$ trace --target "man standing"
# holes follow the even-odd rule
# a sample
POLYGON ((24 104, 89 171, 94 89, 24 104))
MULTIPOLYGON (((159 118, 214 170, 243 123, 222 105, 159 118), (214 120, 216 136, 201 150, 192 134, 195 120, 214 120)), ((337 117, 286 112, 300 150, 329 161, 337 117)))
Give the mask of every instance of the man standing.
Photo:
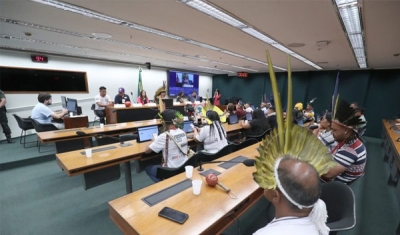
POLYGON ((5 106, 7 101, 4 93, 1 89, 0 92, 0 123, 2 127, 3 131, 3 132, 5 135, 8 143, 14 143, 14 142, 11 137, 11 131, 8 125, 8 120, 6 114, 7 111, 5 106))
POLYGON ((95 96, 95 113, 100 119, 100 123, 106 124, 105 123, 105 107, 109 106, 113 106, 113 102, 112 102, 110 97, 107 94, 106 87, 102 86, 99 89, 99 94, 95 96))
POLYGON ((68 109, 64 109, 61 111, 56 113, 51 110, 46 106, 48 106, 52 104, 52 97, 49 93, 45 93, 41 92, 43 93, 39 93, 38 98, 39 103, 36 104, 31 113, 31 118, 43 124, 52 124, 58 128, 59 129, 63 129, 65 128, 64 123, 59 123, 51 122, 55 119, 61 119, 64 115, 68 113, 68 109))
POLYGON ((115 97, 114 102, 116 104, 125 104, 125 102, 129 101, 130 103, 130 99, 129 96, 125 94, 125 91, 123 87, 121 87, 118 89, 118 93, 115 97))

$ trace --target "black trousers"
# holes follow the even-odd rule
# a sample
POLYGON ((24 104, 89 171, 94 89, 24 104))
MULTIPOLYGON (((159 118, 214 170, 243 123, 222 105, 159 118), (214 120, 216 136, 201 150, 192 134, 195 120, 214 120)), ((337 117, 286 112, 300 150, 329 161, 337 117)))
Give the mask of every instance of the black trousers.
POLYGON ((105 110, 94 110, 95 114, 100 118, 100 123, 106 124, 105 123, 105 110))
POLYGON ((3 108, 0 108, 0 123, 2 127, 3 131, 3 132, 6 136, 8 138, 12 137, 11 136, 11 131, 8 125, 8 121, 6 113, 6 111, 5 107, 1 107, 3 108))

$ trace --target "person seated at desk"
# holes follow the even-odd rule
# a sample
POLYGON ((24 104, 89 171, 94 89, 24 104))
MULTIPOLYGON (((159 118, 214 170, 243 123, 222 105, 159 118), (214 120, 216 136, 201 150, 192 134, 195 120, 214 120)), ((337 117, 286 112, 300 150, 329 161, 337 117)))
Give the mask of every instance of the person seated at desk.
MULTIPOLYGON (((161 166, 164 167, 175 168, 179 167, 183 164, 188 160, 187 154, 188 150, 188 142, 186 134, 182 129, 178 128, 178 126, 181 126, 183 122, 183 116, 178 112, 174 110, 170 109, 165 109, 161 114, 162 119, 161 120, 163 126, 165 130, 165 132, 154 138, 150 145, 146 147, 145 153, 149 154, 153 152, 157 153, 162 151, 162 161, 161 166), (166 133, 167 131, 169 135, 166 133), (173 137, 175 141, 172 139, 173 137), (176 145, 175 140, 177 143, 176 145)), ((157 170, 161 165, 151 165, 147 166, 145 170, 147 174, 154 182, 158 182, 163 179, 156 178, 157 170)))
POLYGON ((149 103, 149 98, 148 100, 147 94, 145 90, 141 90, 140 93, 139 97, 137 99, 137 103, 140 104, 144 105, 148 103, 149 103))
POLYGON ((365 147, 359 138, 357 132, 357 126, 364 123, 361 118, 356 115, 356 111, 345 100, 341 100, 338 105, 335 115, 335 118, 332 122, 332 134, 334 138, 338 143, 336 147, 331 151, 335 161, 339 164, 329 170, 326 174, 321 177, 325 180, 331 180, 340 181, 347 184, 352 182, 364 174, 364 170, 367 159, 367 152, 365 147))
POLYGON ((239 102, 236 106, 236 110, 235 113, 238 117, 239 121, 240 120, 246 117, 246 112, 243 108, 243 105, 240 103, 239 102))
POLYGON ((111 106, 112 107, 114 105, 109 96, 110 95, 107 95, 106 87, 102 86, 99 89, 99 94, 95 96, 95 109, 94 111, 96 115, 100 118, 100 123, 106 124, 105 123, 105 107, 111 106))
POLYGON ((232 103, 228 103, 226 107, 226 110, 224 110, 224 113, 227 119, 230 115, 232 115, 236 113, 235 109, 235 105, 232 103))
POLYGON ((196 91, 193 91, 191 96, 190 94, 188 97, 188 101, 192 102, 190 103, 195 103, 196 101, 200 101, 200 96, 198 96, 196 91))
POLYGON ((267 118, 268 124, 270 127, 272 131, 274 129, 277 128, 277 119, 275 107, 271 106, 268 109, 267 114, 267 118))
POLYGON ((330 112, 326 112, 324 116, 321 118, 318 129, 315 129, 313 132, 324 145, 328 147, 331 152, 337 144, 337 143, 334 138, 331 131, 332 130, 331 125, 332 127, 332 115, 330 112))
POLYGON ((52 103, 52 97, 49 93, 45 93, 43 92, 38 94, 38 102, 35 106, 31 112, 31 118, 42 124, 52 124, 59 129, 63 129, 65 128, 64 123, 58 123, 52 121, 54 120, 60 120, 62 119, 64 115, 68 113, 68 109, 62 109, 62 110, 58 112, 54 112, 50 110, 47 106, 51 105, 52 103))
POLYGON ((176 102, 178 102, 182 104, 184 104, 184 91, 183 93, 182 91, 178 93, 176 100, 176 102))
POLYGON ((363 136, 367 128, 367 123, 366 119, 364 115, 365 110, 363 108, 359 107, 355 109, 356 111, 356 116, 360 117, 361 121, 365 123, 360 124, 357 126, 357 130, 358 136, 363 136))
POLYGON ((129 101, 130 103, 130 99, 129 96, 125 94, 125 89, 122 87, 121 86, 118 90, 118 94, 115 96, 114 101, 115 104, 125 104, 125 102, 129 101))
POLYGON ((256 136, 260 135, 270 128, 268 121, 264 114, 262 110, 258 109, 253 112, 251 121, 247 121, 242 120, 242 128, 247 129, 246 134, 246 136, 256 136))
POLYGON ((196 142, 202 142, 204 147, 204 151, 208 153, 216 153, 228 144, 227 139, 227 134, 224 128, 221 124, 219 116, 217 112, 213 111, 207 111, 206 116, 211 122, 211 124, 205 126, 200 129, 196 127, 193 127, 194 134, 194 138, 196 142))
POLYGON ((252 107, 251 108, 251 103, 249 102, 248 101, 245 105, 245 109, 246 113, 252 113, 254 111, 252 107))
POLYGON ((159 88, 158 88, 155 93, 154 98, 154 102, 157 104, 159 104, 159 99, 163 99, 166 98, 166 91, 164 86, 163 86, 159 88))

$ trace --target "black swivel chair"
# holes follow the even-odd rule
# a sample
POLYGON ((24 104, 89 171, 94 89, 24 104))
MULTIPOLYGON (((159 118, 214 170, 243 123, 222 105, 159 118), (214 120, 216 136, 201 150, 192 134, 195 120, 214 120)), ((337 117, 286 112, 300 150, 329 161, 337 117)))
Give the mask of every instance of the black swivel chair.
MULTIPOLYGON (((58 128, 52 124, 44 124, 40 123, 35 120, 31 118, 30 117, 31 122, 33 125, 36 131, 36 132, 40 132, 53 131, 58 130, 58 128)), ((39 141, 38 145, 38 149, 40 153, 40 149, 41 145, 39 141)))
POLYGON ((322 190, 321 199, 325 202, 327 209, 328 214, 327 225, 330 229, 330 235, 333 235, 340 231, 348 230, 354 227, 356 223, 355 202, 354 194, 351 188, 347 185, 343 183, 336 181, 332 181, 322 185, 322 190))
POLYGON ((267 129, 266 131, 259 135, 249 135, 245 138, 248 139, 252 139, 250 138, 257 139, 258 141, 262 141, 263 137, 264 139, 266 135, 270 135, 269 134, 271 130, 272 129, 267 129))
MULTIPOLYGON (((23 144, 23 147, 26 148, 26 144, 29 143, 37 143, 37 141, 34 141, 26 142, 26 131, 33 129, 34 129, 34 127, 30 119, 31 118, 22 118, 19 116, 15 114, 13 114, 13 115, 17 122, 19 127, 21 128, 20 140, 20 144, 23 144)), ((29 146, 31 147, 35 147, 35 145, 33 146, 29 146)))
POLYGON ((94 126, 96 121, 99 121, 100 123, 100 117, 97 116, 95 110, 95 104, 92 104, 91 109, 93 112, 95 116, 92 124, 94 126))
POLYGON ((197 153, 195 155, 190 158, 183 164, 179 167, 177 168, 159 167, 157 170, 156 177, 160 179, 167 179, 181 173, 185 172, 185 166, 192 165, 190 166, 197 167, 198 165, 198 156, 201 154, 197 153))
POLYGON ((233 144, 234 147, 232 152, 233 152, 237 151, 254 144, 258 143, 258 140, 255 138, 249 138, 251 139, 246 139, 246 140, 238 144, 233 144))
POLYGON ((231 153, 234 147, 234 145, 233 144, 229 144, 216 153, 212 154, 208 154, 205 152, 200 156, 198 158, 199 161, 203 162, 207 162, 212 161, 229 154, 231 153))

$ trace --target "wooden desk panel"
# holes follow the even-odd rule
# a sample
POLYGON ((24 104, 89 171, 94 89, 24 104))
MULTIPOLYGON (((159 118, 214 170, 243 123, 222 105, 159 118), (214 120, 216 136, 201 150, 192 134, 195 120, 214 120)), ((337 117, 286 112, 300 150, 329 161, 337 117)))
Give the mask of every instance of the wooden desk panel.
MULTIPOLYGON (((222 231, 249 207, 263 195, 263 190, 254 182, 252 173, 256 171, 254 167, 247 167, 240 163, 227 170, 221 168, 216 164, 204 164, 205 169, 211 168, 220 172, 219 181, 228 187, 237 195, 237 199, 230 198, 228 194, 220 188, 207 186, 203 177, 198 174, 197 169, 194 170, 193 179, 203 179, 203 183, 200 195, 194 195, 191 188, 185 190, 151 207, 141 200, 143 198, 162 189, 173 185, 185 179, 185 173, 183 173, 127 195, 109 202, 109 208, 110 218, 114 221, 124 234, 191 234, 216 234, 222 231), (165 206, 167 206, 189 214, 189 219, 182 225, 165 219, 158 216, 158 212, 165 206)), ((239 151, 230 154, 218 160, 228 160, 241 155, 252 158, 258 154, 256 149, 260 144, 256 144, 239 151)))
POLYGON ((65 117, 63 118, 65 127, 65 129, 77 128, 84 127, 88 127, 88 122, 89 124, 88 117, 88 116, 84 115, 86 116, 81 116, 65 117))

